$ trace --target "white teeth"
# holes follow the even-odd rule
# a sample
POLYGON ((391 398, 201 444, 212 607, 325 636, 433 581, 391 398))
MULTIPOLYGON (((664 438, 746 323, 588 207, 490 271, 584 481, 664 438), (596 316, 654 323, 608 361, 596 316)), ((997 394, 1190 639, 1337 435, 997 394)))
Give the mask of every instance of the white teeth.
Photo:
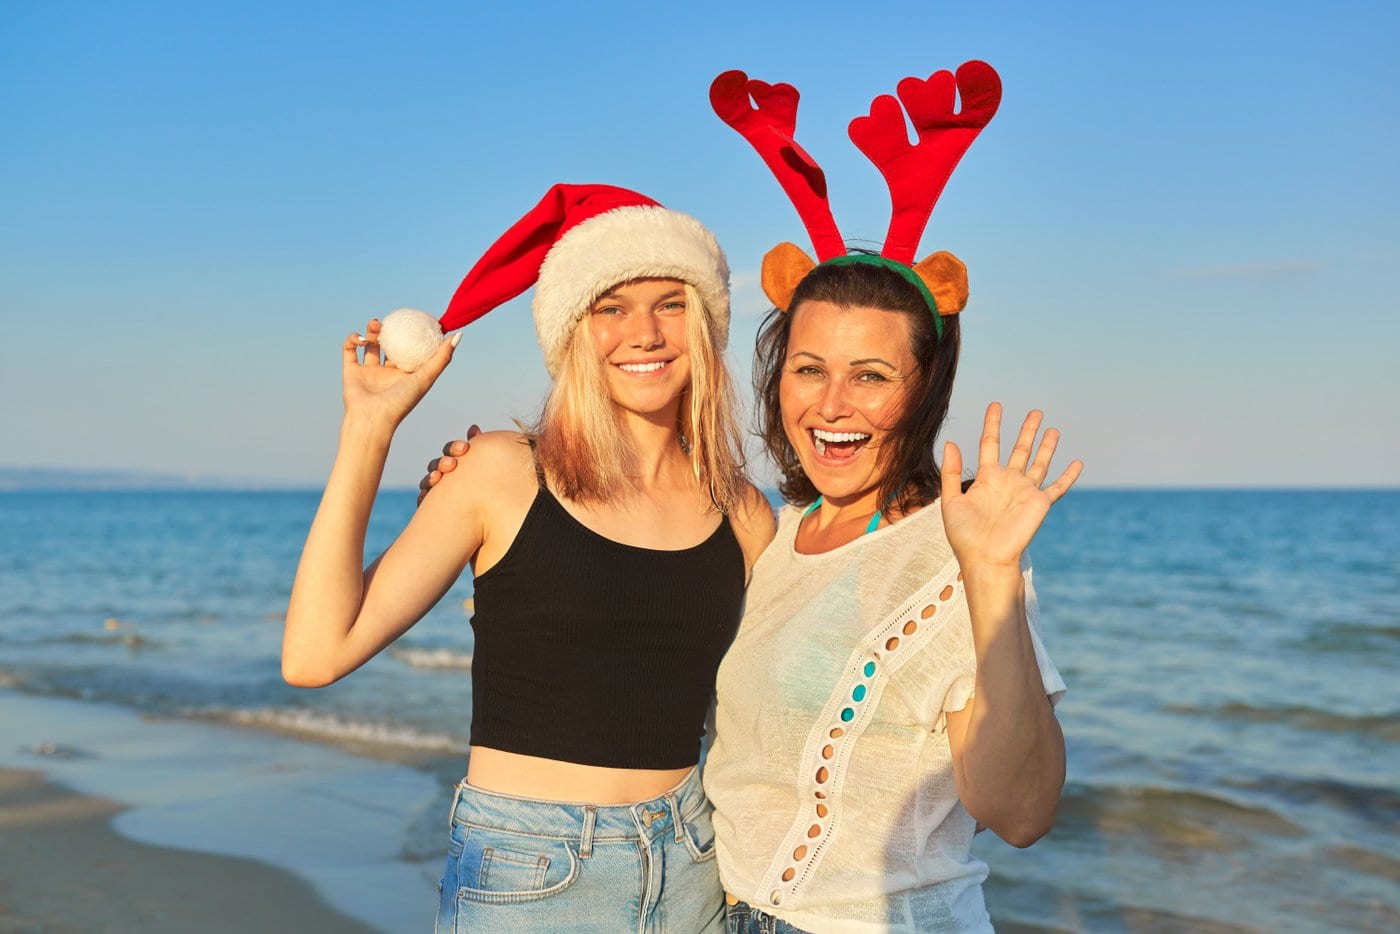
POLYGON ((834 432, 817 429, 810 429, 818 455, 825 456, 827 444, 868 440, 871 436, 867 433, 851 432, 834 432))
POLYGON ((812 434, 817 440, 828 443, 834 443, 867 440, 872 436, 866 433, 848 432, 833 432, 816 429, 812 429, 812 434))
POLYGON ((667 361, 658 361, 658 362, 635 364, 619 364, 620 368, 627 372, 634 373, 644 373, 655 372, 663 368, 667 365, 667 361))

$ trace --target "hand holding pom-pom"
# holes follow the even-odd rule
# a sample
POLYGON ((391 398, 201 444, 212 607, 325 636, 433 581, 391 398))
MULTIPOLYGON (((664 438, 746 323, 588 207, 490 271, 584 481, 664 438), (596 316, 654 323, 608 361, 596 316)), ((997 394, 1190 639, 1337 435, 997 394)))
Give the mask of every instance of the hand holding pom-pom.
POLYGON ((438 325, 422 312, 401 309, 386 318, 395 317, 398 325, 393 336, 399 354, 408 354, 415 369, 410 371, 391 360, 383 360, 385 323, 375 318, 368 322, 363 335, 357 332, 348 336, 342 346, 342 385, 346 416, 360 424, 394 429, 431 388, 450 362, 461 335, 460 331, 448 340, 432 336, 438 325))
POLYGON ((403 372, 413 372, 427 360, 445 339, 438 321, 424 311, 408 308, 400 308, 383 317, 379 338, 379 344, 388 361, 403 372))

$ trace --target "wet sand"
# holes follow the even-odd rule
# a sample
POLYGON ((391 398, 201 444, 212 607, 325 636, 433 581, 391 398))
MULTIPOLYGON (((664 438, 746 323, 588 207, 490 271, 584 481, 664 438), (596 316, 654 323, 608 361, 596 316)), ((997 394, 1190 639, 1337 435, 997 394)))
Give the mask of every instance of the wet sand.
POLYGON ((447 805, 435 780, 411 768, 261 731, 186 720, 150 717, 107 705, 0 691, 0 932, 375 931, 406 934, 431 928, 442 852, 414 852, 409 845, 417 821, 437 818, 447 805))
POLYGON ((316 895, 311 886, 291 875, 252 860, 145 845, 120 836, 111 828, 111 819, 125 808, 109 800, 77 794, 45 778, 41 772, 0 767, 0 931, 57 934, 69 932, 274 932, 339 931, 369 934, 374 929, 334 910, 316 895))

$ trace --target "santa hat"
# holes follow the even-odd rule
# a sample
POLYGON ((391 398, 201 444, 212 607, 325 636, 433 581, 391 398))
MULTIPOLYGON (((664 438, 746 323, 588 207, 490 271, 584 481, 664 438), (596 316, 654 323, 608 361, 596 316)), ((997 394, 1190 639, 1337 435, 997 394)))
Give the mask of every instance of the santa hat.
POLYGON ((532 306, 537 336, 551 377, 557 373, 574 329, 595 300, 618 283, 641 278, 676 278, 695 287, 704 302, 716 346, 722 350, 727 340, 729 313, 728 264, 714 236, 693 217, 667 209, 644 195, 614 186, 556 184, 536 206, 501 236, 468 272, 439 320, 405 308, 385 316, 380 341, 387 357, 401 369, 412 371, 431 354, 446 332, 460 328, 536 285, 532 306))

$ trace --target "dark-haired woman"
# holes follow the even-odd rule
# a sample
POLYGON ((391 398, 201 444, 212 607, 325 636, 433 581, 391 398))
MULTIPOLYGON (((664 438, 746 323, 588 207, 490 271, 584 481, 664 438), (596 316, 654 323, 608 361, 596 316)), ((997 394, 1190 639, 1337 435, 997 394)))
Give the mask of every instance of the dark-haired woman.
POLYGON ((716 808, 717 846, 731 932, 860 932, 991 931, 980 888, 988 867, 969 853, 979 823, 1018 847, 1030 845, 1051 827, 1064 777, 1064 742, 1051 707, 1065 689, 1036 632, 1036 604, 1024 551, 1050 507, 1078 478, 1078 460, 1042 490, 1058 435, 1051 428, 1035 446, 1042 415, 1032 411, 1005 461, 1000 457, 1000 406, 988 407, 975 481, 963 491, 961 453, 949 442, 938 467, 933 447, 947 414, 960 345, 957 317, 944 317, 940 339, 928 303, 912 284, 873 261, 820 265, 801 281, 785 315, 775 311, 760 334, 755 375, 762 435, 782 474, 783 508, 776 537, 755 566, 740 630, 718 673, 717 730, 703 782, 716 808))

